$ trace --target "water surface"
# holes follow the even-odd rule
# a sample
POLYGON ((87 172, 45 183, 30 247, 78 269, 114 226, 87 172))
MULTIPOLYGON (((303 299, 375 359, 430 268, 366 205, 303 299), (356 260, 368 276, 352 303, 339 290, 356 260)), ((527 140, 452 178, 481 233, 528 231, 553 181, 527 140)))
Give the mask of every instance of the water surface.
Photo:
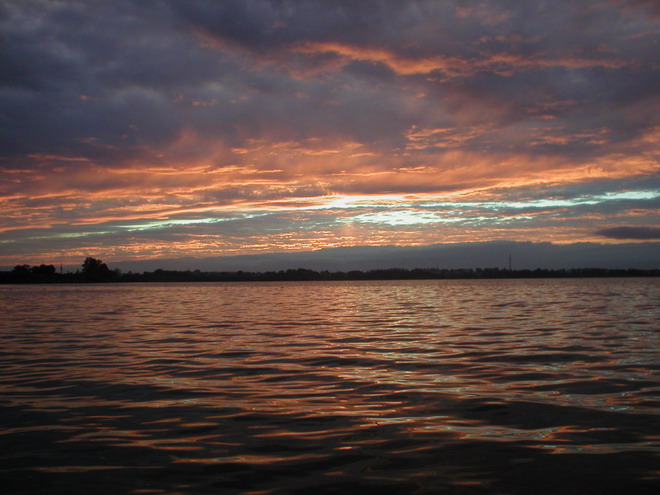
POLYGON ((0 286, 0 426, 0 480, 10 493, 216 493, 274 494, 295 493, 657 493, 659 482, 658 322, 660 318, 660 282, 656 279, 565 279, 561 280, 510 280, 71 285, 55 286, 0 286))

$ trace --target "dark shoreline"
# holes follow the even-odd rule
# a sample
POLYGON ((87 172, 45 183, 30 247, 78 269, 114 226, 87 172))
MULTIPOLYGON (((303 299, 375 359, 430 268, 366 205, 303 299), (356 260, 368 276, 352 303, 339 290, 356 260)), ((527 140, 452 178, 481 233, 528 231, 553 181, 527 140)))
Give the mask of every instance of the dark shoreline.
POLYGON ((459 269, 439 269, 433 268, 399 269, 399 268, 341 272, 318 271, 301 268, 276 271, 258 272, 248 272, 244 271, 226 272, 178 271, 157 269, 151 272, 131 273, 123 273, 118 270, 109 270, 102 273, 90 274, 82 272, 70 273, 58 273, 50 269, 42 269, 35 267, 29 270, 6 272, 0 272, 0 284, 89 283, 173 282, 269 282, 304 281, 383 280, 510 279, 634 277, 660 277, 660 269, 617 269, 591 268, 516 270, 493 268, 459 269))

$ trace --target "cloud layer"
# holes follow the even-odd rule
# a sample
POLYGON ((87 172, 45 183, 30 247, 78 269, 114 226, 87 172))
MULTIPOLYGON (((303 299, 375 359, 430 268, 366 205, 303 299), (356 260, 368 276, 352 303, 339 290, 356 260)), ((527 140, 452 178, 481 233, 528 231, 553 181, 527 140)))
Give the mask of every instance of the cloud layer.
POLYGON ((631 227, 624 226, 620 227, 617 227, 599 230, 596 233, 605 237, 616 239, 640 239, 645 240, 660 239, 660 228, 654 227, 631 227))
POLYGON ((638 232, 658 227, 660 140, 660 65, 657 60, 660 14, 655 2, 631 1, 440 2, 207 0, 139 2, 9 0, 0 5, 0 262, 63 261, 89 254, 120 260, 187 255, 205 256, 358 245, 411 245, 503 239, 565 242, 629 239, 612 230, 625 225, 638 232))

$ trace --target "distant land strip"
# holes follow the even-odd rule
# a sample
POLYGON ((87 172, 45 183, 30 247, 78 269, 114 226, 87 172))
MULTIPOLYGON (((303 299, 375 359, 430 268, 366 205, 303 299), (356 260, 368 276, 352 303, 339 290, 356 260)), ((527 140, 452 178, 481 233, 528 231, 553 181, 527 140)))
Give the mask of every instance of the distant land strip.
POLYGON ((42 265, 36 266, 18 265, 11 271, 0 271, 0 284, 59 283, 117 283, 140 282, 260 282, 309 281, 374 280, 456 279, 503 279, 526 278, 578 278, 601 277, 660 277, 660 269, 614 269, 606 268, 532 269, 476 268, 420 268, 410 269, 400 268, 341 271, 317 271, 303 268, 261 272, 241 271, 223 271, 219 272, 195 270, 180 271, 160 269, 138 273, 129 272, 123 273, 119 269, 112 270, 102 261, 87 257, 82 266, 82 270, 66 273, 58 272, 54 265, 42 265))

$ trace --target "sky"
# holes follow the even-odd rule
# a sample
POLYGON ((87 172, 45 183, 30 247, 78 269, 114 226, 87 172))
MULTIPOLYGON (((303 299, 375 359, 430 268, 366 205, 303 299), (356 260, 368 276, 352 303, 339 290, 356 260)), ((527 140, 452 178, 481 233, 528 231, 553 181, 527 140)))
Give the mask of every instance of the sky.
POLYGON ((566 245, 580 243, 653 245, 660 237, 660 3, 653 0, 416 1, 116 0, 0 0, 0 265, 78 262, 88 255, 110 262, 299 252, 350 246, 416 246, 510 241, 566 245))

